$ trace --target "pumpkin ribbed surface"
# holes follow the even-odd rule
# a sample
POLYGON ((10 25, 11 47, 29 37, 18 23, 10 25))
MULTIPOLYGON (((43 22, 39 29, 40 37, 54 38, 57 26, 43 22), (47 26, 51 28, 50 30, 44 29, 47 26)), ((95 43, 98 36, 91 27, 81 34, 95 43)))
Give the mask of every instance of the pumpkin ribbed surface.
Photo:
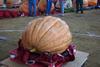
POLYGON ((6 0, 6 6, 9 8, 13 7, 13 0, 6 0))
MULTIPOLYGON (((44 11, 45 12, 47 5, 47 1, 45 0, 40 0, 38 4, 38 6, 37 6, 40 11, 44 11)), ((54 4, 52 3, 50 12, 51 10, 51 13, 54 9, 54 4)))
POLYGON ((88 7, 88 0, 83 0, 83 7, 88 7))
POLYGON ((47 6, 46 0, 40 0, 38 4, 38 8, 42 11, 45 11, 46 9, 46 4, 47 6))
POLYGON ((88 5, 91 6, 96 6, 97 4, 97 0, 88 0, 88 5))
POLYGON ((22 3, 19 8, 19 11, 25 13, 29 13, 28 7, 29 9, 28 4, 29 6, 28 1, 26 1, 22 3))
POLYGON ((50 16, 46 16, 48 17, 40 18, 36 19, 30 22, 23 33, 22 34, 22 39, 23 47, 27 49, 31 50, 35 48, 37 50, 41 52, 46 52, 57 53, 61 53, 66 50, 66 47, 67 49, 72 40, 72 36, 69 30, 69 28, 67 24, 66 25, 65 21, 64 21, 59 18, 50 16))

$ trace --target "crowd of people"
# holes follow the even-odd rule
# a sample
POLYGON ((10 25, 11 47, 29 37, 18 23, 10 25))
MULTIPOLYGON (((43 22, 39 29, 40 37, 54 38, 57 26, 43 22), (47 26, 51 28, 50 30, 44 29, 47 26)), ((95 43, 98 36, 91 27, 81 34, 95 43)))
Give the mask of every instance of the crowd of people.
MULTIPOLYGON (((46 13, 46 15, 49 15, 50 14, 51 6, 53 2, 54 6, 56 8, 56 6, 55 6, 57 2, 57 1, 59 1, 60 4, 60 7, 61 9, 60 10, 62 14, 64 14, 64 3, 66 0, 46 0, 47 2, 46 10, 45 13, 46 13)), ((83 2, 84 0, 71 0, 73 2, 74 1, 75 4, 76 4, 76 8, 75 8, 76 10, 75 11, 77 13, 81 12, 82 15, 85 12, 83 11, 84 9, 83 9, 83 5, 84 3, 83 2)), ((35 6, 36 6, 36 3, 35 3, 37 0, 29 0, 29 6, 31 7, 29 8, 29 13, 30 13, 30 15, 32 15, 32 9, 31 8, 32 8, 32 5, 34 7, 34 17, 36 15, 36 7, 35 6)), ((97 5, 100 5, 100 0, 98 0, 97 5)), ((39 0, 38 0, 39 1, 39 0)))
MULTIPOLYGON (((35 17, 36 15, 36 10, 37 12, 36 7, 36 2, 39 2, 40 0, 33 0, 29 0, 29 16, 32 16, 34 14, 35 17), (32 11, 32 8, 34 8, 34 11, 32 11), (33 12, 35 13, 32 13, 33 12)), ((56 4, 58 0, 46 0, 47 3, 45 12, 47 16, 48 15, 49 15, 51 10, 52 4, 53 3, 54 4, 54 8, 56 8, 56 4)), ((63 15, 64 11, 64 0, 59 0, 60 5, 61 9, 61 12, 63 15)), ((40 12, 42 12, 41 9, 40 12)), ((45 0, 41 0, 42 1, 43 1, 45 0)))
MULTIPOLYGON (((51 13, 51 10, 52 10, 52 4, 53 4, 53 7, 54 9, 53 9, 55 11, 56 9, 58 9, 58 6, 61 14, 63 15, 64 14, 64 9, 65 9, 65 2, 70 1, 72 2, 72 5, 75 4, 73 7, 74 7, 76 13, 78 13, 81 12, 82 15, 84 13, 84 9, 83 9, 84 7, 83 6, 84 6, 84 2, 85 0, 18 0, 21 1, 23 3, 24 1, 27 1, 28 4, 26 4, 27 5, 27 12, 28 12, 28 16, 36 16, 38 11, 39 13, 43 14, 43 13, 45 13, 45 15, 49 15, 51 13), (39 5, 40 2, 45 3, 46 2, 46 5, 45 4, 43 4, 42 5, 41 4, 39 5), (38 7, 43 7, 41 10, 40 8, 37 8, 37 5, 38 7), (59 1, 59 5, 57 5, 59 1), (44 8, 46 8, 44 9, 44 8), (45 6, 45 7, 44 7, 45 6), (43 9, 43 10, 42 10, 43 9)), ((97 2, 97 6, 99 6, 100 5, 100 0, 98 0, 98 2, 97 2)), ((6 2, 7 0, 4 0, 4 4, 6 4, 6 2)), ((23 8, 26 9, 26 8, 23 8)), ((22 13, 23 13, 23 12, 22 13)))

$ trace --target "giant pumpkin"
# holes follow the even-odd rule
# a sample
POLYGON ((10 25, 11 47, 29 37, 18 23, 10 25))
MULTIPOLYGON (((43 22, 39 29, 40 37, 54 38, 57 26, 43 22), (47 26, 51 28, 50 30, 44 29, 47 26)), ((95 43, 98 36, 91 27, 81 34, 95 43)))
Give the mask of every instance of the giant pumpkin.
POLYGON ((42 11, 45 11, 46 9, 46 4, 47 6, 46 0, 40 0, 38 4, 38 9, 42 11))
POLYGON ((61 53, 67 49, 72 40, 72 35, 71 35, 68 25, 64 22, 66 21, 64 21, 59 18, 55 17, 47 16, 48 17, 40 18, 36 19, 30 22, 23 33, 22 34, 22 39, 21 43, 22 43, 24 48, 27 49, 32 50, 34 49, 41 52, 45 52, 56 53, 61 53))

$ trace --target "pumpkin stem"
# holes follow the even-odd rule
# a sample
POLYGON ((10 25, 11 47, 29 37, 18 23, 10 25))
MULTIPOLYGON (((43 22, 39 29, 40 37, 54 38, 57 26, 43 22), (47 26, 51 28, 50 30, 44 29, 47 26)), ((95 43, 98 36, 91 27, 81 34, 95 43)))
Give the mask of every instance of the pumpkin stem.
POLYGON ((37 50, 34 48, 29 51, 31 52, 35 52, 37 50))

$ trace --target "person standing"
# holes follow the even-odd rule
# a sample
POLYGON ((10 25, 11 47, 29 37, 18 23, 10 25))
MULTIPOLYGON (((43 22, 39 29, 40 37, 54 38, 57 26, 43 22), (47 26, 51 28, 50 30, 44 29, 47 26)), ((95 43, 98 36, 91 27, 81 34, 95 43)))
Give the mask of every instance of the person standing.
POLYGON ((60 7, 62 15, 64 15, 64 0, 59 0, 60 4, 60 7))
POLYGON ((97 1, 97 6, 100 6, 100 0, 97 1))
POLYGON ((83 0, 76 0, 76 12, 77 14, 80 10, 82 15, 83 13, 83 0))
POLYGON ((47 0, 46 12, 46 15, 49 15, 51 10, 52 4, 52 0, 47 0))
POLYGON ((8 0, 4 0, 4 4, 6 4, 6 1, 8 0))
POLYGON ((56 4, 58 0, 53 0, 54 6, 56 9, 56 4))
POLYGON ((37 4, 36 0, 29 0, 29 16, 34 16, 32 15, 36 16, 36 2, 37 4), (33 12, 34 12, 34 13, 33 14, 33 12))

